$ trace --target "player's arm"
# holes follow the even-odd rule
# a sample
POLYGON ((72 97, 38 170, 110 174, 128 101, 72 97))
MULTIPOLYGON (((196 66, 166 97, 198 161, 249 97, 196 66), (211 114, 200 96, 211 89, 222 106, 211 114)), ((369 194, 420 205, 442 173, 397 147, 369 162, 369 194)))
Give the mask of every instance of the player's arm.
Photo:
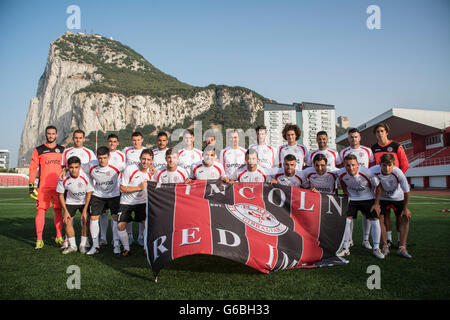
POLYGON ((93 192, 91 191, 86 193, 86 199, 85 204, 82 211, 81 215, 81 219, 85 222, 87 222, 88 218, 88 214, 87 213, 89 206, 90 202, 93 192))
POLYGON ((397 152, 397 154, 399 162, 399 166, 403 173, 405 174, 409 167, 409 163, 405 152, 402 146, 400 146, 397 152))
POLYGON ((411 213, 408 207, 409 201, 410 195, 409 197, 409 192, 405 192, 404 195, 404 206, 402 211, 401 216, 405 216, 409 221, 411 217, 411 213))
POLYGON ((39 156, 37 150, 38 149, 34 149, 30 163, 29 170, 29 194, 32 199, 37 200, 37 194, 36 187, 34 184, 36 177, 37 172, 39 165, 39 156))
POLYGON ((126 186, 121 184, 120 187, 120 192, 123 193, 132 193, 144 190, 147 188, 147 181, 143 181, 142 183, 137 186, 126 186))
POLYGON ((370 211, 375 211, 377 214, 379 216, 381 212, 380 203, 380 201, 382 193, 382 185, 380 182, 376 188, 375 197, 375 201, 370 211))
POLYGON ((70 215, 66 206, 65 198, 64 197, 64 193, 58 193, 59 201, 63 210, 63 222, 66 224, 72 219, 70 215))

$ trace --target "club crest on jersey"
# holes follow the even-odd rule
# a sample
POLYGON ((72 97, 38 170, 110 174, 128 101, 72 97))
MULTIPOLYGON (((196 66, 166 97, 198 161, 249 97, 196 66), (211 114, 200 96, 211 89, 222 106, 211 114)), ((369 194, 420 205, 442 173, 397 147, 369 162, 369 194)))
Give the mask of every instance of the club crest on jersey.
POLYGON ((284 234, 288 229, 288 227, 277 220, 275 216, 265 209, 255 205, 243 203, 238 204, 230 205, 225 205, 228 211, 236 218, 250 227, 258 231, 268 235, 276 235, 276 236, 284 234))
POLYGON ((392 152, 393 150, 393 148, 392 147, 388 147, 387 150, 388 152, 392 152))

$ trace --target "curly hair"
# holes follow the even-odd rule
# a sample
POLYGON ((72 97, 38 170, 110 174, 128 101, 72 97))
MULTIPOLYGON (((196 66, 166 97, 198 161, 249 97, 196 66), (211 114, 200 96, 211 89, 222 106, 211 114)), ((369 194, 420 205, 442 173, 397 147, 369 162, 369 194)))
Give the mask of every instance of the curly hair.
POLYGON ((282 131, 282 135, 285 140, 287 140, 286 136, 288 131, 294 130, 296 136, 296 140, 298 140, 300 138, 301 134, 301 130, 298 125, 296 125, 288 123, 288 125, 287 123, 282 131))

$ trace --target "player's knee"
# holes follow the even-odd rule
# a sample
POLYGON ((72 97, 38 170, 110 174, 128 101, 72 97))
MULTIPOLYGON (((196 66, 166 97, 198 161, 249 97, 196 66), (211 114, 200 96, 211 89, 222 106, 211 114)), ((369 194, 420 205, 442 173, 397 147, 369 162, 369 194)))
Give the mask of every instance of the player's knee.
POLYGON ((118 223, 117 227, 119 231, 125 231, 126 229, 126 224, 125 222, 122 222, 118 223))

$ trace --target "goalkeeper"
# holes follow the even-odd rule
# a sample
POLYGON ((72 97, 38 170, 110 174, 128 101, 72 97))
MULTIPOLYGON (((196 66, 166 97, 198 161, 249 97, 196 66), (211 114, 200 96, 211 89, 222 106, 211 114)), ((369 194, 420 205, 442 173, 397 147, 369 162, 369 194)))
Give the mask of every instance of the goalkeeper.
POLYGON ((56 237, 55 242, 58 244, 63 244, 62 231, 63 220, 62 216, 61 207, 56 189, 58 181, 58 176, 62 168, 62 154, 65 148, 56 143, 57 133, 56 127, 52 126, 48 126, 45 131, 46 143, 36 147, 33 151, 29 169, 29 191, 30 197, 36 200, 37 214, 35 220, 37 238, 35 250, 43 248, 44 244, 42 236, 45 222, 45 213, 53 204, 54 212, 54 221, 56 229, 56 237), (38 171, 39 185, 36 190, 34 183, 38 171))

